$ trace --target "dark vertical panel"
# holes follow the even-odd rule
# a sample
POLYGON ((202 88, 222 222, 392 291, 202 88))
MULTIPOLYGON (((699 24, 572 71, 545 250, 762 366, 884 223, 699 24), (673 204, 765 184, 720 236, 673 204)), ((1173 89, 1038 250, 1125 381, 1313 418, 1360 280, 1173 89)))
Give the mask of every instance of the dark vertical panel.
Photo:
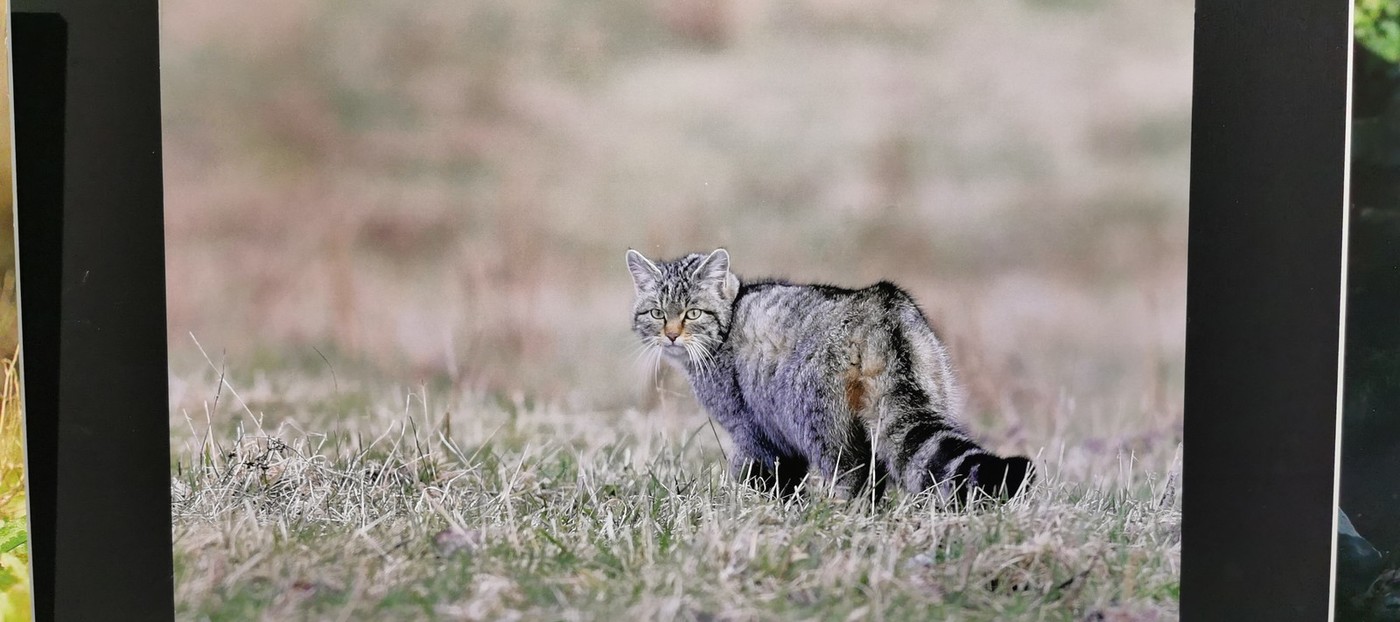
POLYGON ((17 210, 20 277, 20 299, 23 324, 21 364, 25 401, 26 454, 31 532, 32 583, 36 620, 52 619, 56 508, 59 364, 61 245, 63 227, 63 140, 66 28, 61 18, 53 14, 16 14, 12 22, 13 90, 24 95, 14 99, 17 210))
MULTIPOLYGON (((36 519, 34 541, 52 549, 53 620, 171 619, 172 605, 168 435, 158 54, 158 8, 156 0, 116 2, 78 1, 52 3, 67 28, 66 97, 62 120, 61 188, 26 186, 26 170, 55 166, 40 142, 27 141, 27 121, 16 117, 22 130, 16 138, 21 245, 45 244, 32 255, 21 253, 21 287, 28 382, 52 372, 39 364, 57 365, 56 402, 46 388, 27 383, 32 404, 56 403, 56 447, 52 472, 37 473, 47 465, 32 465, 35 500, 52 499, 51 527, 36 519), (33 212, 35 221, 62 229, 60 236, 31 240, 26 218, 33 212), (44 278, 56 278, 58 300, 45 299, 44 278), (58 317, 57 343, 50 341, 54 330, 41 319, 45 314, 58 317), (39 212, 45 206, 61 205, 60 215, 39 212), (30 297, 29 278, 39 279, 36 296, 30 297)), ((15 15, 15 67, 29 64, 33 36, 21 37, 21 24, 33 18, 15 15)), ((48 119, 28 101, 36 78, 27 83, 16 76, 16 108, 48 119)), ((36 438, 36 447, 53 440, 36 438)))
POLYGON ((1184 620, 1323 620, 1327 619, 1333 494, 1345 143, 1346 53, 1351 41, 1347 2, 1201 0, 1197 8, 1188 295, 1182 601, 1184 620))

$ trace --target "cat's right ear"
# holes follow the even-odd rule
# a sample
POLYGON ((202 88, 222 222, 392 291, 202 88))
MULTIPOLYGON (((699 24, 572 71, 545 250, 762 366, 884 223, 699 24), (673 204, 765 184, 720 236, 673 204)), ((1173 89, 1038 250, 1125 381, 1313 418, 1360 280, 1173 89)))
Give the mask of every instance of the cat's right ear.
POLYGON ((636 250, 629 249, 626 255, 628 268, 633 278, 635 288, 639 292, 655 282, 661 275, 660 269, 653 263, 636 250))
POLYGON ((732 300, 736 297, 740 284, 737 276, 730 271, 730 257, 726 249, 720 248, 712 252, 695 271, 695 278, 720 283, 720 293, 725 299, 732 300))

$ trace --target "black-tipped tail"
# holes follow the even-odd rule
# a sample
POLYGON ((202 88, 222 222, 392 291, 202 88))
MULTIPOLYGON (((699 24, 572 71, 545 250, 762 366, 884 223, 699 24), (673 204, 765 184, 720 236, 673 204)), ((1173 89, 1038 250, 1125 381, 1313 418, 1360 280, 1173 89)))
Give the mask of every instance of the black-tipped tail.
POLYGON ((987 499, 995 501, 1002 501, 1011 499, 1028 489, 1035 479, 1035 467, 1028 458, 1020 456, 1002 458, 986 453, 979 453, 968 455, 958 466, 955 482, 957 502, 964 503, 970 500, 987 499))

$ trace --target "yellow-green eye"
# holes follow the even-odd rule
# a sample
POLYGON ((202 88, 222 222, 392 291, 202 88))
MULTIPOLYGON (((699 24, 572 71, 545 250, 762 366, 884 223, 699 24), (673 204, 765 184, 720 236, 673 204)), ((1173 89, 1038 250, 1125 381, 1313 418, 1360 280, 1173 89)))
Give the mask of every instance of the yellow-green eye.
POLYGON ((654 309, 650 311, 650 316, 655 319, 664 319, 664 313, 659 309, 654 309))
POLYGON ((689 309, 685 314, 685 319, 691 321, 696 320, 700 318, 702 312, 697 309, 689 309))

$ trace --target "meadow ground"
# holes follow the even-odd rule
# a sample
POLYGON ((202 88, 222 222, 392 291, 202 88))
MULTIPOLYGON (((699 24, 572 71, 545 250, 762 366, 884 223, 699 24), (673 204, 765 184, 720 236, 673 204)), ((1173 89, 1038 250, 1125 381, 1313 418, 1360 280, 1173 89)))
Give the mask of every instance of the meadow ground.
POLYGON ((174 458, 172 486, 178 618, 195 620, 508 619, 1131 620, 1175 619, 1179 600, 1180 521, 1179 446, 1171 433, 1088 443, 1112 421, 1092 417, 1044 445, 1037 458, 1046 477, 1024 498, 995 509, 957 512, 927 498, 895 495, 876 508, 829 499, 819 479, 811 478, 806 498, 785 503, 736 484, 724 474, 721 436, 679 396, 650 411, 587 411, 515 398, 382 385, 344 368, 333 373, 317 358, 320 368, 251 375, 229 374, 221 391, 217 366, 193 381, 173 383, 177 392, 209 396, 203 407, 172 418, 174 458))

